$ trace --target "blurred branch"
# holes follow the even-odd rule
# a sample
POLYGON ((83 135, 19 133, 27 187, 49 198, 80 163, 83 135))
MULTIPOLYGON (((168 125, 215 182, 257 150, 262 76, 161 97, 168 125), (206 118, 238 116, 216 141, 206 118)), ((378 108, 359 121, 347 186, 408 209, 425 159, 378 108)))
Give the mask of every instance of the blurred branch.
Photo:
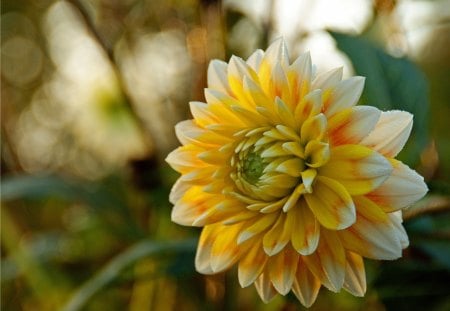
MULTIPOLYGON (((115 57, 113 48, 108 45, 106 41, 100 34, 97 29, 90 15, 85 7, 81 1, 77 0, 66 0, 70 3, 77 9, 87 29, 105 53, 108 59, 117 79, 119 87, 124 98, 125 102, 130 113, 135 120, 137 124, 143 135, 144 142, 152 149, 154 149, 152 142, 154 142, 154 139, 152 139, 151 134, 148 130, 144 123, 142 119, 136 111, 129 96, 119 68, 117 65, 115 57), (147 139, 150 138, 150 141, 147 139)), ((153 156, 155 150, 151 150, 153 156)))
POLYGON ((72 311, 81 310, 86 303, 98 292, 117 278, 124 269, 134 264, 138 261, 153 256, 158 256, 172 254, 180 254, 188 252, 194 252, 197 243, 197 239, 188 239, 190 240, 168 242, 168 241, 157 242, 152 240, 144 240, 132 246, 114 258, 95 275, 90 279, 76 291, 68 302, 62 309, 64 311, 72 311))
POLYGON ((446 211, 450 211, 450 197, 442 195, 429 195, 415 204, 409 208, 403 211, 403 219, 407 220, 426 214, 442 212, 446 211))

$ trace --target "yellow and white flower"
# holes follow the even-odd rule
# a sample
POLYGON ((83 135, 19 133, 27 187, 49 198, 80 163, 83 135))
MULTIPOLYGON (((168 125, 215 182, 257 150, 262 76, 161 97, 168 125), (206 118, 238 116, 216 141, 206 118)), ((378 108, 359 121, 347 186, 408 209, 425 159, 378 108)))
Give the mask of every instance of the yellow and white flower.
POLYGON ((265 51, 258 50, 246 61, 234 56, 227 63, 217 60, 211 62, 208 71, 208 88, 204 91, 207 103, 191 102, 190 107, 194 119, 180 122, 176 127, 177 136, 183 145, 168 155, 167 162, 182 175, 171 190, 170 199, 173 204, 172 221, 183 225, 203 227, 196 256, 196 269, 203 274, 219 273, 237 263, 240 286, 244 287, 254 284, 263 301, 268 302, 278 293, 284 295, 292 290, 303 305, 310 306, 315 300, 322 284, 334 293, 344 289, 357 296, 365 295, 366 285, 363 257, 375 259, 392 260, 401 257, 403 249, 408 246, 408 237, 402 225, 401 209, 420 199, 428 190, 421 176, 394 158, 404 146, 412 127, 412 115, 403 111, 382 112, 371 106, 355 106, 363 89, 364 77, 353 77, 342 81, 342 68, 316 76, 312 72, 311 57, 307 52, 290 64, 284 41, 280 38, 265 51))

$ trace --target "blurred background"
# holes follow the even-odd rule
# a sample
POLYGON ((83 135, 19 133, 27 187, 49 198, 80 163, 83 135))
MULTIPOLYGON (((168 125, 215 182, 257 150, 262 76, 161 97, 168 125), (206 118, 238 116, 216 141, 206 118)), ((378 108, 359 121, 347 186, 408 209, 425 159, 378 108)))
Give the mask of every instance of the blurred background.
POLYGON ((392 262, 366 261, 368 289, 365 298, 356 298, 346 293, 333 294, 323 288, 311 310, 450 310, 450 127, 450 1, 371 0, 259 0, 251 1, 229 0, 67 0, 2 0, 1 5, 1 310, 293 310, 304 309, 293 296, 279 297, 267 305, 261 302, 253 287, 240 289, 235 271, 208 277, 195 273, 193 261, 199 230, 171 224, 168 192, 178 176, 163 161, 167 153, 178 146, 173 127, 178 121, 189 118, 188 105, 189 100, 203 101, 207 65, 214 57, 227 61, 232 54, 246 58, 257 48, 265 49, 271 41, 281 36, 285 38, 292 58, 309 49, 318 72, 344 65, 344 74, 368 76, 361 103, 373 105, 385 110, 400 109, 413 112, 415 122, 412 137, 399 158, 424 175, 430 190, 429 194, 405 213, 405 223, 411 242, 402 259, 392 262))

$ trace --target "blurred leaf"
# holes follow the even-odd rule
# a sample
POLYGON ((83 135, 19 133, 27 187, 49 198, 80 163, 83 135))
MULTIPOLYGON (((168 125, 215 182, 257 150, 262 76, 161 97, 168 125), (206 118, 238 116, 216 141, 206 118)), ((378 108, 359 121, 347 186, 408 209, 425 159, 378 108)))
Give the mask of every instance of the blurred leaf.
POLYGON ((142 237, 143 235, 131 216, 126 200, 125 186, 118 178, 113 176, 97 182, 64 178, 57 175, 20 175, 7 177, 2 180, 1 197, 3 201, 9 201, 21 199, 38 200, 53 198, 57 198, 73 202, 82 202, 88 205, 96 212, 101 214, 103 220, 110 224, 117 232, 122 237, 132 238, 142 237), (122 226, 125 222, 126 226, 122 226))
POLYGON ((437 240, 428 239, 424 240, 415 242, 415 246, 420 248, 437 262, 443 266, 450 270, 450 239, 444 240, 437 240))
POLYGON ((410 243, 412 248, 416 248, 420 250, 425 254, 428 255, 432 262, 441 266, 450 271, 450 214, 447 209, 447 212, 430 215, 430 214, 411 219, 405 222, 405 227, 410 237, 410 243))
POLYGON ((141 260, 151 257, 173 255, 179 257, 183 257, 187 254, 191 254, 195 252, 197 240, 191 239, 182 241, 163 241, 159 242, 151 240, 144 240, 135 244, 114 258, 95 275, 77 290, 72 297, 63 308, 64 311, 71 311, 80 310, 89 300, 93 296, 103 288, 119 277, 123 270, 127 268, 141 260))
MULTIPOLYGON (((27 241, 26 246, 21 246, 26 249, 33 261, 38 262, 44 262, 49 260, 58 256, 60 251, 60 245, 62 237, 58 234, 53 232, 40 235, 33 236, 31 241, 27 241)), ((20 275, 23 271, 23 267, 21 268, 14 259, 12 255, 6 258, 1 260, 1 282, 9 281, 15 278, 20 275)))
POLYGON ((412 62, 405 58, 396 58, 389 55, 379 48, 365 39, 357 37, 329 31, 336 41, 338 48, 348 55, 352 62, 357 74, 366 77, 365 88, 362 97, 362 103, 374 106, 384 110, 391 110, 395 109, 408 111, 414 115, 414 121, 412 137, 402 153, 403 160, 412 166, 418 162, 420 154, 427 144, 428 136, 428 117, 429 111, 427 82, 423 74, 412 62))

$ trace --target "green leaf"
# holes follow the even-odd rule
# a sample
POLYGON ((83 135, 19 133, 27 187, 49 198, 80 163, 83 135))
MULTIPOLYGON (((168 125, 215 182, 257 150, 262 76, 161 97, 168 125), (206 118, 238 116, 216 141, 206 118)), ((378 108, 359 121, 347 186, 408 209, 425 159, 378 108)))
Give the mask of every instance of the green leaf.
POLYGON ((103 180, 96 182, 81 180, 73 178, 67 178, 57 175, 43 175, 29 175, 7 176, 2 180, 1 195, 2 201, 9 201, 22 199, 37 200, 56 198, 72 202, 82 202, 88 205, 95 212, 100 214, 102 220, 107 223, 116 230, 118 235, 127 238, 134 239, 144 236, 131 216, 126 199, 125 187, 118 177, 112 176, 103 180))
POLYGON ((197 240, 191 239, 189 240, 168 242, 164 241, 159 242, 151 240, 144 240, 135 244, 114 258, 95 275, 77 290, 62 309, 65 311, 72 311, 81 310, 90 299, 103 288, 110 284, 121 275, 124 270, 141 260, 153 257, 172 255, 179 257, 184 257, 194 253, 196 248, 197 240))
POLYGON ((429 112, 428 93, 428 87, 426 79, 422 72, 410 61, 405 58, 396 58, 389 55, 364 38, 346 35, 341 33, 331 32, 330 33, 336 41, 339 49, 348 55, 352 62, 355 70, 357 74, 366 77, 365 87, 361 101, 364 104, 375 106, 383 110, 404 110, 414 114, 414 122, 412 136, 401 155, 400 158, 408 164, 413 165, 417 164, 421 153, 428 143, 428 116, 429 112))

